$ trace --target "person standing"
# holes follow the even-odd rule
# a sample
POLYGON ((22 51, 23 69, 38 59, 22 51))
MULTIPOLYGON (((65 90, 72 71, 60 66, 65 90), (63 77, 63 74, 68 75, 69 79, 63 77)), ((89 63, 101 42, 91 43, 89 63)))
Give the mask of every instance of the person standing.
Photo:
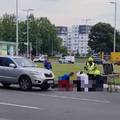
POLYGON ((95 71, 96 66, 94 62, 92 57, 89 57, 86 63, 84 68, 87 72, 88 75, 93 75, 94 73, 94 69, 95 71))
POLYGON ((92 57, 89 57, 85 65, 84 69, 86 70, 87 74, 89 77, 89 82, 92 86, 92 88, 90 88, 90 91, 94 91, 95 90, 94 87, 95 82, 94 71, 96 68, 96 66, 94 62, 92 57))
POLYGON ((89 84, 88 75, 86 74, 82 71, 81 72, 77 72, 76 76, 77 74, 77 91, 83 91, 88 92, 89 84))
POLYGON ((45 68, 49 70, 53 69, 52 68, 52 65, 47 56, 46 55, 44 62, 44 68, 45 68))

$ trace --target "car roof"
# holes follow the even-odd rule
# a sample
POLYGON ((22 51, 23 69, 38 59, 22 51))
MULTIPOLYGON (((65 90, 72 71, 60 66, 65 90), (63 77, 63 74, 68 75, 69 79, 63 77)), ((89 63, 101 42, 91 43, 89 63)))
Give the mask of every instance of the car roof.
POLYGON ((20 56, 16 56, 4 55, 0 55, 0 57, 13 58, 25 58, 20 56))

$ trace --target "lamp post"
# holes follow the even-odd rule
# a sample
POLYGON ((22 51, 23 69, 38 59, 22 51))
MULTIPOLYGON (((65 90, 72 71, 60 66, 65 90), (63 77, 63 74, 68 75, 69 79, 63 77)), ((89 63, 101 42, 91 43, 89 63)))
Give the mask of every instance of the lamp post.
POLYGON ((116 25, 117 13, 117 0, 113 1, 115 2, 110 2, 110 3, 115 5, 115 9, 114 18, 114 41, 113 48, 113 52, 116 52, 116 25))
POLYGON ((33 9, 25 9, 27 10, 23 10, 27 13, 27 57, 31 57, 28 55, 30 54, 29 47, 29 12, 35 10, 33 9))
POLYGON ((18 0, 16 0, 16 54, 18 57, 18 0))

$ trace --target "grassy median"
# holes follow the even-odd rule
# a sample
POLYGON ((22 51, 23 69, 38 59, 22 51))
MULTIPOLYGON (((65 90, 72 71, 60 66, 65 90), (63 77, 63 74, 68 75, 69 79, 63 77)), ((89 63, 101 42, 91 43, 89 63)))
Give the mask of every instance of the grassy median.
MULTIPOLYGON (((58 77, 61 76, 66 73, 75 72, 75 73, 79 71, 84 71, 84 69, 85 61, 79 62, 74 63, 76 64, 59 64, 59 63, 55 61, 53 62, 52 60, 52 67, 53 67, 52 71, 54 72, 55 76, 55 80, 58 80, 58 77)), ((116 73, 120 73, 120 66, 116 66, 115 64, 114 69, 114 70, 116 73)), ((103 70, 102 65, 97 65, 97 66, 101 71, 102 74, 103 72, 103 70)), ((43 69, 43 63, 37 63, 38 68, 39 67, 42 67, 43 69)), ((120 78, 119 78, 115 80, 117 84, 120 84, 120 78)), ((76 77, 75 75, 72 79, 72 80, 76 79, 76 77)))

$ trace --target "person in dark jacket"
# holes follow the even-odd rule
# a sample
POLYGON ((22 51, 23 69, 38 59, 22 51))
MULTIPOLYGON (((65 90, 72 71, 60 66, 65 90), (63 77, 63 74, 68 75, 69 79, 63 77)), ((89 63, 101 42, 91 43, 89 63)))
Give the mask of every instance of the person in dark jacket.
POLYGON ((44 68, 49 69, 47 70, 51 70, 52 69, 52 65, 48 58, 45 58, 44 64, 44 68))

